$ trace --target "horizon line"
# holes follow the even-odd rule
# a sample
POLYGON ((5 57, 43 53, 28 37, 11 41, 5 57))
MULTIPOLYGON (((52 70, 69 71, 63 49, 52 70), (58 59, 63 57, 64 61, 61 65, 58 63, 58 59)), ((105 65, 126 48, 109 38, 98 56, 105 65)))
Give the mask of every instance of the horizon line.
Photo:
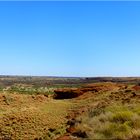
POLYGON ((46 2, 44 1, 49 2, 136 2, 140 1, 140 0, 133 0, 135 1, 131 0, 40 0, 42 1, 36 0, 0 0, 2 2, 46 2))
POLYGON ((140 76, 57 76, 53 75, 55 76, 49 75, 51 76, 47 75, 49 76, 45 75, 22 75, 18 74, 20 75, 16 74, 18 75, 14 74, 8 75, 10 74, 6 75, 8 74, 0 74, 0 77, 48 77, 63 78, 140 78, 140 76))

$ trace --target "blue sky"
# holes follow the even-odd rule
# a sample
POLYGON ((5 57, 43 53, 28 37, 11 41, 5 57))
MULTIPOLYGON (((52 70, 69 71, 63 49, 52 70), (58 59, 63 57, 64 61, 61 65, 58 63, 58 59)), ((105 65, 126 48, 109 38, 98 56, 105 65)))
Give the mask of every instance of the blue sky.
POLYGON ((66 2, 62 1, 52 2, 47 1, 45 2, 0 2, 0 74, 11 75, 30 75, 63 76, 140 76, 140 66, 139 62, 140 58, 140 2, 94 2, 83 2, 77 1, 66 2))

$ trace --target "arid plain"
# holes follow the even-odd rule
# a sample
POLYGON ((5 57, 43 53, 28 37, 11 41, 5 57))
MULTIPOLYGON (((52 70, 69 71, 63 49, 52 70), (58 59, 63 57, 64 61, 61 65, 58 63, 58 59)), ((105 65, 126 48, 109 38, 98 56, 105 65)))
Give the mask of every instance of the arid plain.
POLYGON ((128 139, 126 140, 140 139, 140 78, 115 78, 109 77, 83 78, 79 78, 71 77, 73 78, 63 77, 33 77, 5 76, 1 76, 0 79, 0 139, 5 140, 29 140, 27 139, 36 140, 59 140, 104 139, 128 139))

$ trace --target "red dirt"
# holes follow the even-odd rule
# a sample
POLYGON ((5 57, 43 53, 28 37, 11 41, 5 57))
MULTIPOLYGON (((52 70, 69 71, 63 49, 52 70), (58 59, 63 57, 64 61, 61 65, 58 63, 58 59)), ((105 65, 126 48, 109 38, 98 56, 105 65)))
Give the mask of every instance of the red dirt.
POLYGON ((136 91, 140 91, 140 86, 135 86, 132 88, 136 91))
POLYGON ((58 89, 54 91, 56 95, 55 96, 54 98, 57 99, 69 99, 78 97, 86 93, 87 92, 97 93, 101 91, 108 91, 118 89, 122 88, 121 87, 121 85, 119 85, 112 83, 103 83, 99 84, 89 84, 84 86, 80 88, 66 88, 58 89))
POLYGON ((62 136, 55 140, 76 140, 76 138, 72 138, 70 135, 66 134, 67 135, 62 136))

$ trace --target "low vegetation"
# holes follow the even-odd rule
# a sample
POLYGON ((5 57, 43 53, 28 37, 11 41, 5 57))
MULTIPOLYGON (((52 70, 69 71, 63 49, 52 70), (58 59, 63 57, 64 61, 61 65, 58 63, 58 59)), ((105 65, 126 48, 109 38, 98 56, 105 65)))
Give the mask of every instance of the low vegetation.
MULTIPOLYGON (((26 139, 37 140, 63 140, 67 139, 71 140, 80 139, 123 139, 132 140, 134 139, 139 140, 140 138, 140 88, 139 84, 114 83, 110 82, 86 83, 80 84, 78 85, 76 80, 76 84, 74 87, 73 83, 64 85, 64 83, 58 84, 42 85, 38 85, 26 83, 18 83, 16 82, 11 85, 6 86, 3 84, 0 89, 0 139, 5 140, 7 139, 12 140, 22 140, 26 139)), ((26 79, 27 80, 29 83, 29 79, 26 79)))
POLYGON ((127 105, 127 106, 115 104, 112 106, 108 106, 101 111, 100 109, 96 110, 96 109, 91 112, 87 113, 86 115, 82 117, 82 123, 77 126, 80 130, 81 129, 86 132, 89 138, 96 139, 140 139, 140 113, 139 115, 140 107, 138 103, 136 107, 136 108, 132 105, 127 105), (136 110, 137 107, 138 110, 136 110))

